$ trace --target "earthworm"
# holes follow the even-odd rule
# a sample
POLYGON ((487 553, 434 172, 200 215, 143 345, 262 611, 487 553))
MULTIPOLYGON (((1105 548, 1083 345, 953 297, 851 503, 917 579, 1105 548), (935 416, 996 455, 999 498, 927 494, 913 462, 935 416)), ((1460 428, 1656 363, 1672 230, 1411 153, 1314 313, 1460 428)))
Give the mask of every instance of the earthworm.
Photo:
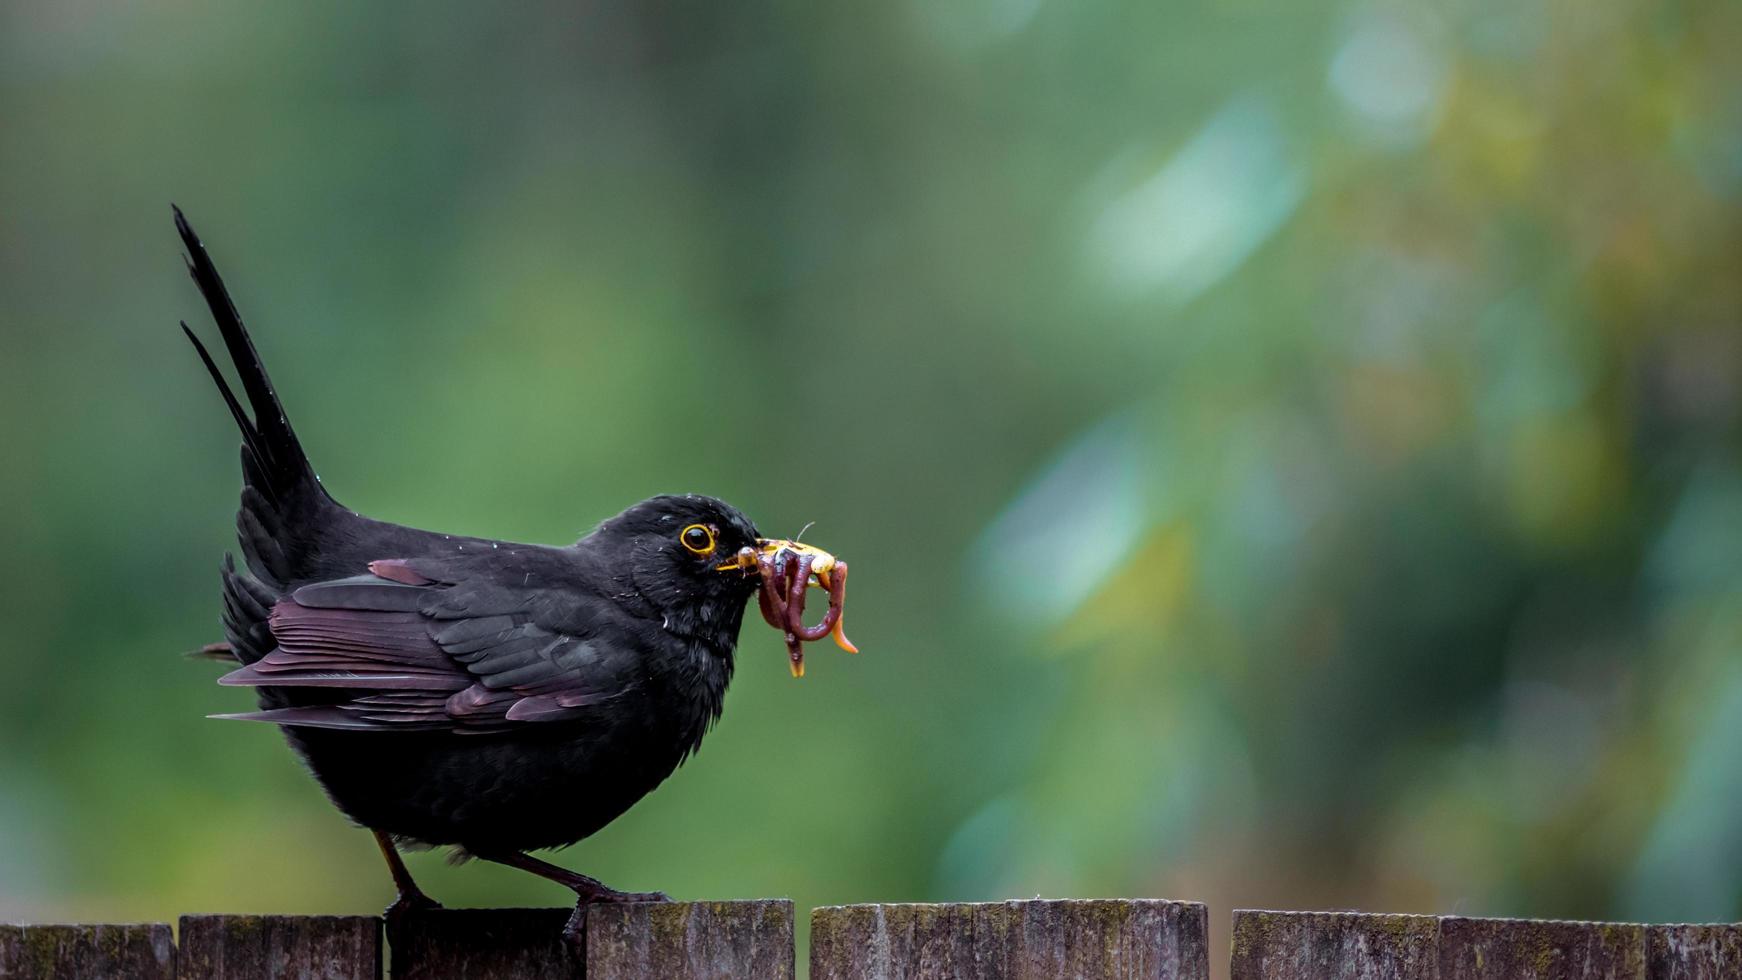
POLYGON ((806 626, 803 619, 806 596, 815 556, 808 554, 793 554, 782 548, 773 554, 758 554, 756 559, 761 581, 758 595, 759 607, 766 622, 784 634, 793 676, 803 676, 803 643, 820 639, 832 633, 838 645, 851 652, 857 651, 841 630, 847 569, 846 562, 837 561, 818 578, 828 578, 829 605, 823 618, 816 626, 806 626))

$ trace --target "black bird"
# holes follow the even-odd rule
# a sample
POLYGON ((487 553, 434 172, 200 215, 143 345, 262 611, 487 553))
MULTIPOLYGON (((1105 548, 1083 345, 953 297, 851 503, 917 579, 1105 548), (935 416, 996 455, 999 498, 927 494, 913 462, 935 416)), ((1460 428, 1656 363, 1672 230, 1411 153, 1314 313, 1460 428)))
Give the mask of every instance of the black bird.
POLYGON ((339 810, 375 835, 398 890, 389 926, 413 908, 436 906, 411 879, 395 847, 452 845, 463 854, 522 868, 575 890, 578 920, 590 902, 664 900, 663 894, 624 893, 524 853, 574 843, 603 828, 663 781, 691 754, 721 712, 746 602, 760 588, 764 617, 785 631, 795 674, 802 673, 799 643, 829 633, 850 650, 839 629, 846 566, 818 548, 763 537, 742 513, 723 501, 700 495, 657 496, 636 504, 568 547, 510 543, 423 531, 370 519, 341 506, 325 491, 303 453, 250 339, 203 245, 177 208, 174 214, 194 278, 216 320, 252 417, 196 335, 182 323, 242 433, 243 488, 236 523, 243 566, 226 556, 222 570, 224 643, 207 648, 242 664, 220 683, 257 688, 260 711, 218 716, 276 723, 339 810), (805 627, 801 618, 806 585, 830 588, 830 612, 820 627, 805 627))

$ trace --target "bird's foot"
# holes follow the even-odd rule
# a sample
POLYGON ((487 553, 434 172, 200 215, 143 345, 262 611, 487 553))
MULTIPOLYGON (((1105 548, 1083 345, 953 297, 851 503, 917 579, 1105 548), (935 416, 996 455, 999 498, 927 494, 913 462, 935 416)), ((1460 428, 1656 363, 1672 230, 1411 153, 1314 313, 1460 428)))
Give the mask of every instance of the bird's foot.
POLYGON ((408 923, 409 918, 419 912, 444 908, 420 890, 414 887, 405 891, 401 891, 394 901, 384 910, 385 928, 391 943, 395 937, 402 936, 408 923))
POLYGON ((397 898, 384 910, 384 917, 390 935, 398 931, 404 924, 407 917, 415 912, 443 908, 436 902, 419 889, 403 862, 390 835, 381 831, 374 831, 374 837, 389 866, 397 891, 397 898))
POLYGON ((624 892, 609 888, 594 882, 591 888, 576 887, 577 906, 563 929, 563 940, 578 962, 585 962, 585 938, 588 908, 596 904, 663 903, 673 901, 665 892, 624 892))
POLYGON ((444 907, 432 899, 420 890, 415 888, 401 893, 385 910, 384 914, 387 919, 400 918, 413 912, 440 909, 444 907))

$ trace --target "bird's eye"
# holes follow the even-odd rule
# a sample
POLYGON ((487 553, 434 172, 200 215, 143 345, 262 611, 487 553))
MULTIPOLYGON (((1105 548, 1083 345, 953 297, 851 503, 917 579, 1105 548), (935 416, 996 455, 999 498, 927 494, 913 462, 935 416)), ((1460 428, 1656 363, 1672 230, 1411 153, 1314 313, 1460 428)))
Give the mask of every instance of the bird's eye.
POLYGON ((684 528, 680 535, 680 541, 685 548, 696 555, 705 556, 713 553, 716 548, 716 541, 714 531, 706 525, 693 524, 684 528))

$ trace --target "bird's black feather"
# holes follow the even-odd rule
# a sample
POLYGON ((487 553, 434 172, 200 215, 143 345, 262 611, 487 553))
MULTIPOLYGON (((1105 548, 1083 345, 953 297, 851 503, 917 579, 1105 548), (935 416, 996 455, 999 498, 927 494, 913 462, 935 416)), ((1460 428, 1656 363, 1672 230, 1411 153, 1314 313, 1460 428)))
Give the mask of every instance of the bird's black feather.
POLYGON ((558 548, 438 534, 365 518, 337 504, 316 479, 243 323, 203 245, 178 209, 176 219, 193 275, 223 336, 246 406, 191 329, 188 334, 242 433, 243 490, 236 524, 243 565, 225 559, 223 631, 240 665, 224 682, 257 689, 260 710, 226 716, 278 723, 336 805, 355 821, 396 837, 494 855, 570 843, 596 831, 657 785, 693 751, 720 711, 745 605, 757 584, 677 548, 677 534, 691 522, 717 526, 723 555, 757 541, 756 528, 730 505, 704 496, 661 496, 636 504, 572 546, 558 548))

